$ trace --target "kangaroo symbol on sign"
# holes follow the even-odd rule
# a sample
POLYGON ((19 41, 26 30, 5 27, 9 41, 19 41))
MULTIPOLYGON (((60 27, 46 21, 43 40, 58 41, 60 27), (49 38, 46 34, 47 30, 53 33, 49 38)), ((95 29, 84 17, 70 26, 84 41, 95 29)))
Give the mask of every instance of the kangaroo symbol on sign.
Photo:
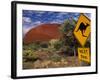
POLYGON ((84 34, 86 30, 86 29, 89 25, 87 22, 86 25, 82 22, 76 32, 78 32, 80 30, 82 34, 83 37, 88 37, 84 35, 84 34))

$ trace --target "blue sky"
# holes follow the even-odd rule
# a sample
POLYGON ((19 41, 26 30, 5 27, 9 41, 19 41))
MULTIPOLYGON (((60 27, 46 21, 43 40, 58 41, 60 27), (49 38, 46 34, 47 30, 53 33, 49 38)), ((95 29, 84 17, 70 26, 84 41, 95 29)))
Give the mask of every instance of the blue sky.
MULTIPOLYGON (((23 28, 23 34, 27 33, 30 29, 38 26, 39 25, 47 23, 54 24, 54 23, 61 24, 66 20, 69 19, 73 18, 74 19, 77 21, 80 14, 80 13, 66 12, 59 12, 45 11, 41 11, 27 10, 23 10, 22 18, 23 20, 22 19, 23 24, 22 22, 23 28)), ((88 13, 84 13, 89 17, 90 17, 90 14, 88 13)))

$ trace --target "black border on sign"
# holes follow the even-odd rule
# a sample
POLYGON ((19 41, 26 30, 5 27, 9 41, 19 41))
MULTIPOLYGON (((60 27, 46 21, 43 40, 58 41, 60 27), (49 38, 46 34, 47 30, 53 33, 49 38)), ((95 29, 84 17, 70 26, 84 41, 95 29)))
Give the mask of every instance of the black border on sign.
POLYGON ((97 55, 98 51, 98 42, 97 38, 98 34, 97 36, 98 32, 97 33, 98 29, 97 26, 98 28, 98 7, 96 6, 91 6, 83 5, 79 5, 65 4, 50 3, 45 3, 35 2, 31 2, 17 1, 12 1, 11 4, 11 78, 15 79, 26 78, 34 78, 45 77, 49 77, 62 76, 66 76, 71 75, 69 76, 76 75, 80 75, 93 74, 97 74, 98 72, 98 53, 97 55), (29 76, 19 76, 21 77, 17 76, 17 48, 16 50, 17 46, 16 48, 17 44, 17 22, 16 24, 17 18, 17 14, 16 16, 17 10, 17 4, 21 4, 34 5, 32 4, 37 5, 44 5, 53 6, 68 7, 75 7, 79 8, 77 7, 84 8, 91 8, 96 9, 96 26, 95 24, 96 28, 96 67, 95 65, 96 70, 93 72, 89 72, 75 73, 70 73, 56 74, 45 75, 41 75, 33 76, 35 75, 29 76))

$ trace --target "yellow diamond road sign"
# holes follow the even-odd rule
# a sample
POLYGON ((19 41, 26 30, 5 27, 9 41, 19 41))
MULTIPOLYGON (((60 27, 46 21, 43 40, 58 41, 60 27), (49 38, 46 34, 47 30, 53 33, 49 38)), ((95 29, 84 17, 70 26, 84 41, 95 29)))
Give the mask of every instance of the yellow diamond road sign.
POLYGON ((82 46, 84 46, 89 36, 90 32, 90 28, 91 24, 90 26, 91 22, 90 19, 83 14, 80 14, 78 21, 74 30, 74 34, 76 38, 82 46))

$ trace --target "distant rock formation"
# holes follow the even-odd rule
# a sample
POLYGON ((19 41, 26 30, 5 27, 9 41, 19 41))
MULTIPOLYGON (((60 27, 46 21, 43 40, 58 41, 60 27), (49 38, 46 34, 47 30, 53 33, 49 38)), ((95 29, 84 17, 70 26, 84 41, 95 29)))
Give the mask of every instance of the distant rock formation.
POLYGON ((23 41, 26 45, 27 44, 37 41, 48 41, 52 39, 58 39, 62 36, 61 35, 59 31, 60 24, 43 24, 38 26, 34 28, 32 28, 29 32, 28 31, 24 37, 23 41))

